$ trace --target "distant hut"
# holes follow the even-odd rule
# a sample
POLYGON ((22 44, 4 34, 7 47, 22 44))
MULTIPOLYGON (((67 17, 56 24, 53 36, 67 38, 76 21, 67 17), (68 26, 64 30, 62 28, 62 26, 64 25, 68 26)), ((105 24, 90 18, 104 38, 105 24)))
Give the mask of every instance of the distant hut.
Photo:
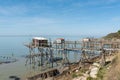
POLYGON ((65 42, 65 39, 63 38, 58 38, 58 40, 57 38, 55 42, 58 44, 61 44, 65 42))
POLYGON ((90 40, 90 38, 85 38, 81 41, 85 42, 89 42, 90 40))
POLYGON ((33 46, 38 47, 47 47, 48 45, 48 40, 46 38, 40 37, 34 37, 33 40, 33 46))

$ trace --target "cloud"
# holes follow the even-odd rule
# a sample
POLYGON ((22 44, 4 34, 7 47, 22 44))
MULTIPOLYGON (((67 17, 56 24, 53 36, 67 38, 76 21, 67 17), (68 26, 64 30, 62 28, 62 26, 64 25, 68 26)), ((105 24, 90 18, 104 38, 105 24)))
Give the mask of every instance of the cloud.
POLYGON ((28 27, 32 26, 33 27, 37 26, 46 25, 58 23, 58 21, 54 19, 48 18, 34 17, 18 17, 16 18, 2 18, 0 19, 0 23, 1 27, 4 26, 2 27, 6 26, 8 29, 10 26, 15 27, 20 27, 21 26, 28 27))
POLYGON ((33 17, 18 17, 16 18, 0 18, 0 34, 8 34, 6 35, 10 34, 14 35, 15 34, 24 34, 22 35, 27 34, 47 34, 56 32, 58 32, 53 30, 56 28, 58 27, 56 26, 52 26, 54 25, 58 23, 59 23, 58 20, 50 18, 33 17), (52 30, 52 32, 50 31, 49 33, 49 30, 52 30))
POLYGON ((40 2, 36 3, 38 2, 35 3, 35 2, 32 3, 28 3, 30 4, 24 3, 25 4, 20 4, 16 3, 18 4, 8 5, 0 5, 0 16, 28 16, 39 15, 43 14, 41 15, 47 14, 51 14, 47 12, 54 12, 54 8, 56 7, 53 7, 50 5, 44 3, 43 5, 41 1, 41 4, 40 2))
POLYGON ((16 15, 25 14, 23 13, 27 12, 27 8, 24 6, 0 6, 0 15, 6 15, 4 16, 9 15, 7 16, 12 15, 16 15))

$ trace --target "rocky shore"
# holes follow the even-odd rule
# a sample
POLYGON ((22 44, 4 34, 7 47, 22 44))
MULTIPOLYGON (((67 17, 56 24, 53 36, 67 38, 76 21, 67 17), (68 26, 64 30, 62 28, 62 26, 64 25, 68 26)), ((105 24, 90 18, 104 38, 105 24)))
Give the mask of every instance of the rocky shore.
MULTIPOLYGON (((81 72, 82 71, 76 70, 75 74, 77 75, 78 73, 81 73, 80 77, 79 75, 78 76, 76 76, 72 80, 99 80, 99 73, 101 77, 101 73, 100 72, 103 67, 100 63, 101 60, 98 61, 93 63, 92 65, 90 65, 90 67, 88 68, 88 70, 86 70, 85 72, 81 72)), ((107 70, 110 69, 111 66, 110 66, 110 63, 113 61, 116 55, 114 54, 114 55, 108 56, 106 57, 106 64, 103 66, 106 67, 107 70), (108 65, 106 66, 106 65, 108 65)), ((102 74, 102 77, 104 74, 102 74)), ((103 80, 103 79, 100 79, 100 80, 103 80)))

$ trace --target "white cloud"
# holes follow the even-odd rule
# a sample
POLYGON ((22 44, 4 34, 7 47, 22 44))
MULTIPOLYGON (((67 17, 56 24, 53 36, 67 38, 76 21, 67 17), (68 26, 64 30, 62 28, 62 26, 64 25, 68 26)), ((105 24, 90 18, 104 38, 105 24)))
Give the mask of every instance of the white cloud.
POLYGON ((0 15, 14 15, 25 14, 23 13, 27 12, 27 8, 24 6, 0 6, 0 15))
POLYGON ((8 34, 6 35, 11 34, 11 35, 18 34, 24 34, 22 35, 27 34, 48 34, 48 36, 51 32, 51 34, 57 32, 56 30, 58 29, 55 30, 54 32, 54 30, 55 28, 59 28, 56 26, 52 26, 54 25, 59 22, 55 19, 47 18, 33 17, 20 17, 18 18, 9 18, 3 19, 5 18, 0 18, 0 34, 8 34), (53 30, 53 31, 49 31, 52 30, 53 30))
POLYGON ((7 26, 5 27, 9 26, 7 27, 12 26, 17 27, 22 26, 27 27, 31 26, 35 26, 38 25, 36 26, 47 25, 57 23, 57 20, 49 18, 45 18, 35 17, 20 17, 16 18, 2 18, 1 17, 0 22, 1 28, 3 26, 7 26))

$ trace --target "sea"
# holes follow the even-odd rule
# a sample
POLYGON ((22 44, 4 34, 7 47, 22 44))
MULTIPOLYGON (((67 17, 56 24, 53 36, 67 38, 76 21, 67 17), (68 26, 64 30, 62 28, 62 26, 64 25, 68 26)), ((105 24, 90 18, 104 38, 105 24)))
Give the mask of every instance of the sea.
POLYGON ((41 36, 37 35, 1 35, 0 38, 0 61, 7 60, 8 58, 11 59, 13 58, 18 60, 15 62, 10 63, 6 63, 0 64, 0 80, 13 80, 8 78, 10 77, 8 76, 13 76, 24 77, 26 74, 27 69, 26 68, 25 63, 26 59, 22 56, 24 56, 29 54, 29 49, 23 45, 26 43, 28 43, 32 41, 32 38, 37 36, 38 37, 44 37, 48 39, 51 39, 53 41, 57 38, 65 38, 65 40, 81 40, 83 38, 90 37, 88 36, 74 36, 66 35, 68 36, 60 35, 39 35, 41 36))

